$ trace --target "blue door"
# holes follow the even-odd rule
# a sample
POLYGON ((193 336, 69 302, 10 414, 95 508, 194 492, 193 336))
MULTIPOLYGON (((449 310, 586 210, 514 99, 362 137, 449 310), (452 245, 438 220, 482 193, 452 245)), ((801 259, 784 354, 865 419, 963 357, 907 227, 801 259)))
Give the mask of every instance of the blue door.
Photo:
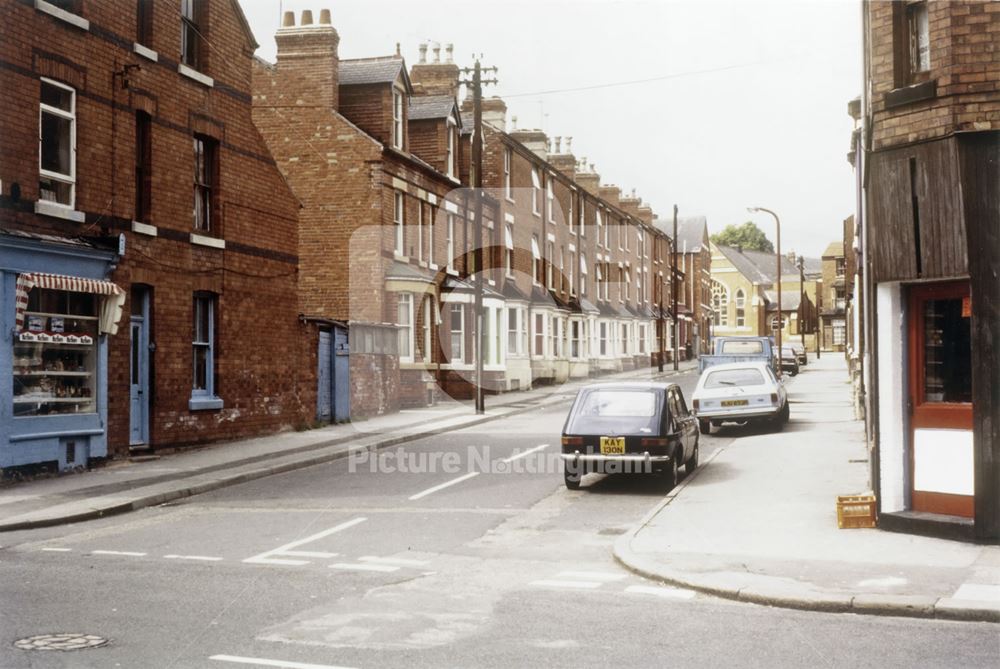
POLYGON ((147 319, 144 314, 131 316, 131 351, 130 390, 130 445, 134 447, 149 444, 149 353, 147 319))
POLYGON ((349 332, 347 327, 335 326, 333 333, 334 337, 333 346, 333 378, 334 420, 338 422, 350 420, 350 392, 349 369, 349 332))
POLYGON ((319 331, 318 365, 317 408, 317 421, 331 421, 333 417, 333 378, 332 339, 330 331, 319 331))

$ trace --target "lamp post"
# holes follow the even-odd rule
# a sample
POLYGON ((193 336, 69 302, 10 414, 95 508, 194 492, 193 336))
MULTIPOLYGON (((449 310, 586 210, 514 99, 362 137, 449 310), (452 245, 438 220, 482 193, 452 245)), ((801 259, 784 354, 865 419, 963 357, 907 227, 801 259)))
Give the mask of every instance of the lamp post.
POLYGON ((804 287, 804 256, 798 255, 797 264, 800 275, 800 292, 799 315, 798 321, 801 338, 801 343, 805 351, 805 329, 804 325, 806 317, 806 311, 804 287))
POLYGON ((747 209, 749 213, 763 212, 769 214, 774 217, 776 225, 776 239, 777 297, 778 325, 776 338, 778 351, 778 361, 777 370, 778 376, 782 376, 781 367, 781 358, 782 336, 783 316, 781 306, 781 257, 780 234, 780 219, 776 213, 768 209, 761 207, 751 207, 747 209))

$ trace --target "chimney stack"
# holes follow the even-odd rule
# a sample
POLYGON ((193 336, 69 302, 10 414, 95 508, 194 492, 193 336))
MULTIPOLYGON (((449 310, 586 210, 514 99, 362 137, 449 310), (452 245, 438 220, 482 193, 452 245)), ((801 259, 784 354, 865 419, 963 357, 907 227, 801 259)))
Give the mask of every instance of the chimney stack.
POLYGON ((536 129, 525 129, 523 130, 513 130, 509 133, 511 137, 518 141, 535 154, 544 160, 548 160, 548 139, 544 131, 536 129))
POLYGON ((571 179, 575 178, 577 161, 569 150, 570 148, 571 138, 566 137, 566 142, 565 153, 563 150, 563 136, 555 137, 555 150, 554 155, 550 156, 549 160, 553 165, 557 169, 571 179))
POLYGON ((595 196, 599 196, 600 180, 600 176, 596 173, 593 163, 588 164, 585 157, 581 161, 580 167, 576 174, 576 182, 587 192, 595 196))
POLYGON ((422 95, 448 95, 457 99, 458 95, 460 74, 458 66, 453 62, 453 45, 449 43, 445 47, 445 61, 441 61, 441 44, 434 44, 431 48, 433 55, 432 62, 428 62, 427 55, 428 44, 420 44, 420 57, 417 63, 411 67, 410 78, 415 90, 422 95))
POLYGON ((290 105, 320 105, 336 110, 339 104, 338 88, 339 84, 339 36, 332 24, 329 9, 324 9, 319 13, 320 21, 316 24, 311 10, 302 10, 300 25, 295 26, 295 13, 284 12, 281 28, 274 33, 277 46, 277 63, 272 72, 270 90, 265 90, 264 94, 271 97, 275 103, 290 105))

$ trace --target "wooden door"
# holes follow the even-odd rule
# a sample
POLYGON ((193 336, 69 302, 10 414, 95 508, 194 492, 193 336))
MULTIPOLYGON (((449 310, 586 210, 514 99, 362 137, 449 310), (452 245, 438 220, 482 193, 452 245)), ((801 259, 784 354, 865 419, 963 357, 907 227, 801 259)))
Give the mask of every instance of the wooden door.
POLYGON ((972 410, 971 300, 968 281, 910 287, 909 299, 909 350, 910 474, 912 510, 968 517, 974 514, 972 410))

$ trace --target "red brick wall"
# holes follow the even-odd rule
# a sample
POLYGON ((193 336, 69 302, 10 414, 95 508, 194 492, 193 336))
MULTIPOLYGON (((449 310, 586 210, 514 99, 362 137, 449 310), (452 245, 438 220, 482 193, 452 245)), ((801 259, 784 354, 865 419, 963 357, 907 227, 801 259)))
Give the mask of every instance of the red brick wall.
MULTIPOLYGON (((160 51, 157 63, 134 54, 135 3, 93 0, 81 4, 91 29, 86 32, 34 9, 32 2, 3 0, 3 39, 0 43, 0 119, 0 176, 6 189, 16 181, 28 206, 38 197, 37 157, 39 76, 62 80, 77 89, 77 210, 87 213, 84 225, 0 208, 3 227, 64 235, 127 235, 126 252, 112 278, 127 291, 133 283, 149 284, 153 290, 151 443, 158 448, 257 434, 299 424, 311 418, 315 404, 314 365, 302 365, 307 353, 295 299, 297 275, 297 205, 252 122, 250 98, 251 45, 229 0, 209 0, 203 31, 209 41, 202 70, 216 82, 209 88, 177 73, 180 38, 179 0, 155 3, 152 48, 160 51), (225 402, 222 411, 188 411, 192 382, 192 293, 207 289, 219 294, 216 345, 216 390, 225 402), (226 240, 224 250, 192 244, 192 187, 194 171, 193 133, 209 134, 219 140, 218 214, 209 235, 226 240), (152 117, 152 188, 150 224, 157 227, 157 237, 132 233, 134 191, 134 110, 147 109, 152 117), (127 63, 141 66, 128 72, 128 89, 113 73, 127 63), (276 348, 285 349, 286 355, 274 356, 276 348)), ((127 303, 118 334, 109 338, 109 445, 113 456, 128 452, 130 340, 127 303)))
POLYGON ((869 23, 866 37, 871 81, 871 103, 874 125, 874 148, 879 149, 948 135, 956 131, 1000 129, 1000 50, 996 46, 1000 38, 1000 2, 965 1, 928 3, 930 34, 930 80, 936 81, 937 89, 935 98, 886 109, 884 95, 896 87, 894 79, 893 22, 894 2, 865 2, 865 9, 869 23))

